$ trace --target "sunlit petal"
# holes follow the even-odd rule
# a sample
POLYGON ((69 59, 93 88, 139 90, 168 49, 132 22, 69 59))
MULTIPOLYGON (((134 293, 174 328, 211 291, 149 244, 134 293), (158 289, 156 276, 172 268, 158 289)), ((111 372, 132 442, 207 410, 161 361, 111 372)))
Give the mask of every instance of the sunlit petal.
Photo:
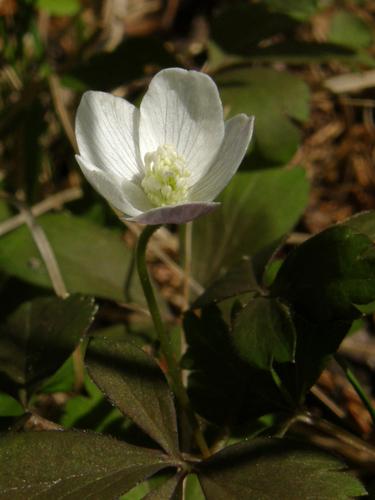
POLYGON ((81 168, 82 171, 89 183, 113 206, 121 212, 126 213, 132 216, 140 215, 141 210, 133 207, 132 204, 125 200, 124 193, 121 187, 121 181, 116 174, 104 172, 88 162, 80 156, 76 155, 76 159, 81 168))
POLYGON ((147 152, 156 151, 159 146, 168 145, 173 146, 179 155, 183 157, 191 174, 189 181, 191 185, 205 173, 216 154, 224 137, 224 131, 223 110, 217 87, 210 77, 202 73, 175 68, 171 68, 159 72, 151 82, 149 88, 142 101, 140 109, 141 114, 140 123, 140 149, 142 159, 147 152))
POLYGON ((211 167, 205 176, 201 179, 191 188, 190 199, 195 201, 199 201, 203 200, 210 201, 214 200, 217 196, 225 187, 236 172, 245 154, 251 138, 253 130, 254 118, 244 114, 240 114, 226 122, 225 137, 222 145, 211 167))
POLYGON ((84 158, 99 168, 130 180, 139 175, 142 169, 139 154, 138 139, 139 117, 139 110, 125 100, 103 92, 89 91, 84 94, 77 111, 76 120, 76 135, 80 156, 84 158))

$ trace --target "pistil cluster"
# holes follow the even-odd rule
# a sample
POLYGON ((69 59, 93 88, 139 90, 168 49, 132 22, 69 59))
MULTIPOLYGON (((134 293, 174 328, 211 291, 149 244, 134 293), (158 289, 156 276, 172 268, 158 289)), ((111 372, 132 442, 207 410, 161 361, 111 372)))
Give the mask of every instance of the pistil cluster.
POLYGON ((162 145, 155 151, 147 153, 144 158, 145 172, 141 185, 149 200, 157 207, 181 203, 187 199, 188 189, 188 179, 190 172, 186 167, 186 163, 183 157, 179 156, 173 146, 169 145, 162 145))

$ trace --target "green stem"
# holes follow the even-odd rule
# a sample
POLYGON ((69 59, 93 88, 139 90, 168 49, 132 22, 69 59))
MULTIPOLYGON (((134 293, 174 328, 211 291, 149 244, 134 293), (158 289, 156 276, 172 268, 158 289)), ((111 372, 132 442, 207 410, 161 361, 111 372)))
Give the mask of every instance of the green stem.
POLYGON ((369 398, 364 390, 361 385, 359 381, 345 360, 340 356, 336 354, 334 357, 336 361, 340 366, 359 397, 368 411, 371 417, 374 427, 375 425, 375 410, 369 398))
POLYGON ((209 451, 203 435, 201 431, 196 417, 190 405, 190 402, 185 388, 182 382, 181 373, 180 369, 175 357, 170 337, 166 331, 163 324, 160 313, 148 272, 146 260, 146 250, 149 239, 156 230, 160 228, 160 225, 146 226, 139 238, 136 253, 136 259, 138 272, 143 289, 153 321, 160 343, 161 350, 166 360, 168 369, 167 374, 168 381, 181 407, 186 413, 188 417, 197 443, 202 453, 203 457, 207 458, 209 455, 209 451))

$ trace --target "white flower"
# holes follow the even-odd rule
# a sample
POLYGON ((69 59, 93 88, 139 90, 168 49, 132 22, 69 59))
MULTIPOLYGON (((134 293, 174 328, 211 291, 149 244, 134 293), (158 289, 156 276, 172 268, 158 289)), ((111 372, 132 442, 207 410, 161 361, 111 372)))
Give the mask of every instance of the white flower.
POLYGON ((127 219, 147 224, 176 223, 186 222, 212 210, 218 204, 213 201, 233 176, 244 156, 252 134, 253 118, 241 113, 224 123, 222 105, 216 85, 210 77, 202 73, 175 68, 161 70, 153 79, 143 99, 139 110, 126 100, 103 92, 89 91, 83 95, 76 115, 76 135, 80 154, 76 158, 86 178, 101 195, 127 219))

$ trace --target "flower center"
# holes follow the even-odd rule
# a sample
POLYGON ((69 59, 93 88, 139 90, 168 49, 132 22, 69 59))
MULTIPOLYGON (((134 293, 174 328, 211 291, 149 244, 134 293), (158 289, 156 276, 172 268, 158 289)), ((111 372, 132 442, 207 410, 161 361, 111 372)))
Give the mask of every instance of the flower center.
POLYGON ((172 145, 162 145, 155 151, 147 153, 144 158, 145 168, 145 175, 141 183, 143 189, 151 202, 156 206, 173 205, 185 201, 187 197, 188 187, 187 179, 191 175, 186 166, 186 162, 175 150, 172 145))

